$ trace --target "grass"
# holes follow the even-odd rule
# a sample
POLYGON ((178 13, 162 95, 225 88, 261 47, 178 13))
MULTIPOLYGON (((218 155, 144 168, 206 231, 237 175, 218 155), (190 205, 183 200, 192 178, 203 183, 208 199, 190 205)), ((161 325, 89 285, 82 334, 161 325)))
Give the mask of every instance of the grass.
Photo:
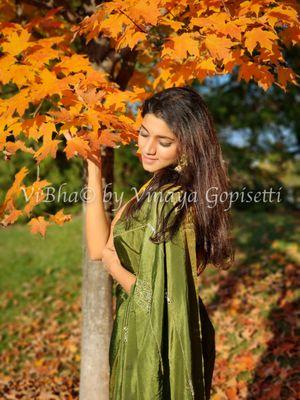
MULTIPOLYGON (((0 250, 1 254, 0 277, 1 304, 7 303, 0 313, 0 323, 7 322, 29 309, 32 301, 38 302, 55 292, 56 287, 59 281, 63 281, 65 290, 61 295, 71 292, 72 288, 77 288, 81 280, 82 240, 81 236, 82 226, 82 217, 78 214, 69 222, 62 226, 54 225, 49 227, 44 238, 39 235, 34 235, 29 232, 28 225, 15 225, 0 230, 0 250)), ((76 290, 73 297, 79 295, 76 290)))

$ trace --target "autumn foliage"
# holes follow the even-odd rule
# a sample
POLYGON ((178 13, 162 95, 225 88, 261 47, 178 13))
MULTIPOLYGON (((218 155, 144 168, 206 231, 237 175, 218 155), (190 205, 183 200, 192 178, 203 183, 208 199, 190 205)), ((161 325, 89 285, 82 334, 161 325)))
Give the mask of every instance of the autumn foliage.
MULTIPOLYGON (((0 149, 17 157, 18 151, 29 153, 39 165, 47 156, 55 158, 58 147, 64 151, 68 159, 77 156, 90 159, 97 163, 97 153, 101 145, 114 147, 135 140, 137 136, 136 128, 140 120, 140 113, 136 118, 128 104, 143 100, 154 91, 173 86, 190 84, 196 79, 201 82, 208 76, 230 74, 238 67, 238 79, 248 82, 251 78, 266 91, 274 84, 286 91, 288 84, 298 85, 296 73, 287 65, 284 56, 284 48, 298 44, 300 35, 299 10, 296 1, 278 1, 264 0, 242 1, 211 0, 178 2, 162 0, 146 1, 103 1, 92 16, 84 18, 80 24, 72 26, 57 16, 61 7, 34 18, 24 25, 9 21, 14 15, 13 2, 5 1, 0 6, 2 14, 0 45, 0 88, 11 87, 10 96, 1 96, 0 109, 0 149), (71 45, 79 35, 84 36, 88 42, 99 37, 108 38, 117 52, 127 47, 137 52, 136 67, 126 90, 121 90, 105 71, 94 67, 85 54, 77 54, 71 45)), ((31 232, 45 234, 47 226, 52 223, 61 224, 70 219, 70 215, 64 215, 62 209, 56 215, 34 216, 34 209, 43 199, 43 189, 52 182, 38 179, 32 183, 25 184, 24 180, 29 172, 25 165, 17 174, 0 207, 1 224, 5 226, 15 223, 22 214, 28 217, 31 232), (22 207, 17 207, 16 202, 25 192, 31 194, 30 201, 22 207)))

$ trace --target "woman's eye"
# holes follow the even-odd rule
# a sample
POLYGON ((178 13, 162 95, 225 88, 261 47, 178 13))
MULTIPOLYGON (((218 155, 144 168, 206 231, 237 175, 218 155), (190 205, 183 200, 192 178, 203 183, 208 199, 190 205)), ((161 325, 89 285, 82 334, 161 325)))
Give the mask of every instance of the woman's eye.
MULTIPOLYGON (((148 137, 148 134, 144 132, 140 129, 138 130, 138 134, 144 137, 148 137)), ((162 145, 164 147, 168 147, 172 144, 171 143, 167 143, 159 142, 161 146, 162 145)))
POLYGON ((170 143, 161 143, 163 142, 159 143, 164 147, 168 147, 172 144, 170 143))
POLYGON ((144 133, 140 130, 137 132, 142 136, 146 136, 148 135, 144 133))

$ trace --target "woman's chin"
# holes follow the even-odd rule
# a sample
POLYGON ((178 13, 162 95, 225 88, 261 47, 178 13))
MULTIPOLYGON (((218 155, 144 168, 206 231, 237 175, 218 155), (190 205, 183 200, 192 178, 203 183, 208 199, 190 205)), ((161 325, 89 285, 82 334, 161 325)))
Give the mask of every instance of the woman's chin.
POLYGON ((158 169, 157 168, 153 166, 154 167, 152 167, 148 165, 143 165, 144 170, 145 170, 149 172, 154 172, 158 169))
POLYGON ((150 165, 147 163, 142 163, 142 165, 144 169, 145 170, 152 173, 155 173, 159 171, 168 166, 169 165, 150 165))

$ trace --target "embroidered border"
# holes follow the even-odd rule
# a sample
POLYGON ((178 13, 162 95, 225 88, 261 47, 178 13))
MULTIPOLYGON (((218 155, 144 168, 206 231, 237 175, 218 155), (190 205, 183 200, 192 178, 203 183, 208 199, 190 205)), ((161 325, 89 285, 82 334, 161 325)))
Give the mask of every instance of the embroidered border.
POLYGON ((137 277, 135 285, 135 290, 133 296, 133 298, 136 304, 146 312, 150 312, 152 299, 152 289, 150 283, 144 280, 137 277))

